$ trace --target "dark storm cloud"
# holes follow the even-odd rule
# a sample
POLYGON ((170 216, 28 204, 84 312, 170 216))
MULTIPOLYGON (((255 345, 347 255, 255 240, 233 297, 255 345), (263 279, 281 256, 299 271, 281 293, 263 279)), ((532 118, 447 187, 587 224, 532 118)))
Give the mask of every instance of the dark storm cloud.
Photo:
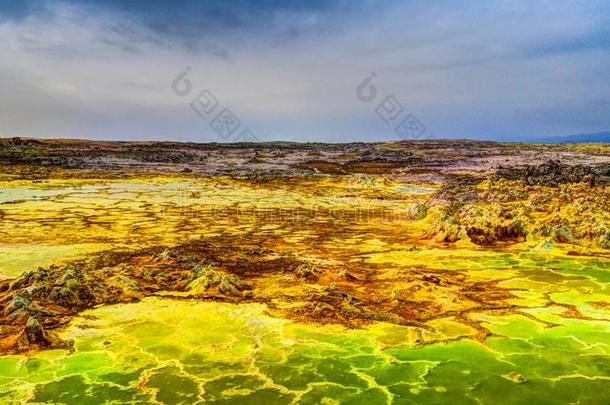
MULTIPOLYGON (((59 1, 37 0, 4 0, 0 5, 0 14, 6 17, 20 18, 35 10, 61 3, 87 7, 92 11, 101 11, 123 13, 135 20, 148 26, 159 34, 180 37, 186 37, 237 30, 255 30, 262 34, 282 31, 286 28, 279 17, 289 14, 306 18, 318 18, 322 21, 339 16, 346 17, 349 13, 364 13, 371 5, 371 1, 355 0, 296 1, 262 0, 205 1, 187 0, 164 1, 160 0, 135 0, 131 1, 115 0, 93 0, 89 1, 67 0, 59 1)), ((292 27, 293 33, 301 27, 292 27)))
POLYGON ((381 97, 393 94, 437 136, 484 137, 491 138, 510 137, 515 134, 544 135, 603 130, 610 128, 610 105, 599 100, 610 100, 610 9, 606 1, 527 1, 523 0, 465 1, 334 0, 326 1, 234 1, 0 0, 0 90, 11 97, 0 98, 0 135, 45 135, 200 140, 218 141, 208 125, 192 114, 187 101, 172 94, 168 83, 187 66, 192 66, 190 78, 197 90, 210 89, 262 138, 339 141, 397 138, 395 134, 374 114, 374 106, 358 101, 354 88, 373 70, 377 73, 376 83, 381 97))

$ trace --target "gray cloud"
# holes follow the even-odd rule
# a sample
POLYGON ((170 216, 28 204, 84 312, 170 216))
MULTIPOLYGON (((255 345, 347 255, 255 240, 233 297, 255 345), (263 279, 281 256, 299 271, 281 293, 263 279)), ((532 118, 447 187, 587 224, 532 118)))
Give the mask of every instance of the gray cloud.
POLYGON ((522 135, 544 135, 603 130, 610 127, 610 105, 598 101, 610 99, 608 72, 610 61, 605 33, 610 17, 603 2, 545 2, 498 1, 485 3, 427 2, 351 2, 233 2, 229 3, 177 1, 170 10, 160 2, 148 2, 146 9, 138 2, 66 2, 31 2, 26 12, 5 12, 0 27, 0 87, 5 95, 0 102, 0 135, 98 137, 109 139, 168 139, 219 141, 209 126, 188 108, 189 97, 179 98, 170 91, 170 81, 187 66, 193 67, 189 77, 196 90, 209 89, 261 138, 312 141, 380 140, 397 137, 373 112, 374 106, 360 102, 355 96, 355 87, 373 70, 380 95, 393 94, 437 136, 482 137, 498 138, 522 135))

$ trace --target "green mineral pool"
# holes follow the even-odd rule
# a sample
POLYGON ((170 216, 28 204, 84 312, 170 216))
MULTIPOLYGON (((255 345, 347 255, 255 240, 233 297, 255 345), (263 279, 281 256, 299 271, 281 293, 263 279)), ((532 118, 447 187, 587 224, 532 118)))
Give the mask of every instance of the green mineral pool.
POLYGON ((112 404, 135 403, 194 404, 215 403, 238 404, 385 404, 460 403, 485 404, 549 404, 558 403, 601 404, 610 403, 610 330, 607 321, 585 321, 561 318, 552 310, 538 309, 537 318, 562 322, 559 326, 548 328, 522 315, 500 316, 481 315, 484 325, 496 334, 483 343, 463 338, 441 343, 419 345, 412 328, 379 323, 365 329, 351 330, 344 327, 302 324, 265 316, 265 306, 260 304, 223 304, 152 297, 137 303, 102 307, 85 312, 64 331, 63 337, 75 339, 75 352, 57 350, 42 352, 32 357, 8 356, 0 358, 0 403, 112 404))

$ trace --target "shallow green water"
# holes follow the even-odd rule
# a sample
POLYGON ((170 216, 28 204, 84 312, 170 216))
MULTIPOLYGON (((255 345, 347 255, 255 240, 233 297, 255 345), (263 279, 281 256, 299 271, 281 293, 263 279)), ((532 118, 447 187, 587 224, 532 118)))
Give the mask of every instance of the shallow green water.
POLYGON ((72 244, 32 244, 4 245, 0 244, 0 279, 10 278, 15 277, 25 272, 35 270, 39 267, 49 266, 53 264, 59 264, 82 257, 90 253, 100 251, 110 247, 100 243, 86 243, 78 244, 74 243, 72 244))
MULTIPOLYGON (((348 330, 342 327, 303 325, 264 316, 264 306, 255 304, 241 305, 206 303, 184 300, 149 298, 140 303, 105 307, 89 311, 64 333, 76 340, 76 351, 71 354, 61 351, 44 352, 34 357, 10 356, 0 358, 0 402, 23 401, 76 404, 119 403, 253 403, 278 404, 293 403, 494 403, 609 403, 610 331, 606 321, 563 320, 562 326, 547 328, 523 316, 497 317, 481 315, 487 327, 499 336, 488 339, 486 345, 467 340, 417 347, 410 343, 411 328, 378 323, 366 330, 348 330), (526 382, 515 382, 521 375, 526 382)), ((550 312, 544 316, 557 316, 550 312)))

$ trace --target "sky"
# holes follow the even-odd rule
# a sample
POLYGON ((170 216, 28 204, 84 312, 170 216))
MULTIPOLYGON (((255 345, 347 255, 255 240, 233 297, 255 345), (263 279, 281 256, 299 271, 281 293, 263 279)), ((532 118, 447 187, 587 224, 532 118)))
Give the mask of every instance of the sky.
POLYGON ((610 130, 610 1, 506 1, 346 0, 310 1, 271 0, 197 1, 126 0, 88 1, 0 0, 0 136, 126 140, 171 140, 205 142, 223 142, 241 140, 324 142, 379 141, 409 137, 462 138, 506 140, 610 130), (408 132, 397 130, 402 124, 415 122, 408 132))

